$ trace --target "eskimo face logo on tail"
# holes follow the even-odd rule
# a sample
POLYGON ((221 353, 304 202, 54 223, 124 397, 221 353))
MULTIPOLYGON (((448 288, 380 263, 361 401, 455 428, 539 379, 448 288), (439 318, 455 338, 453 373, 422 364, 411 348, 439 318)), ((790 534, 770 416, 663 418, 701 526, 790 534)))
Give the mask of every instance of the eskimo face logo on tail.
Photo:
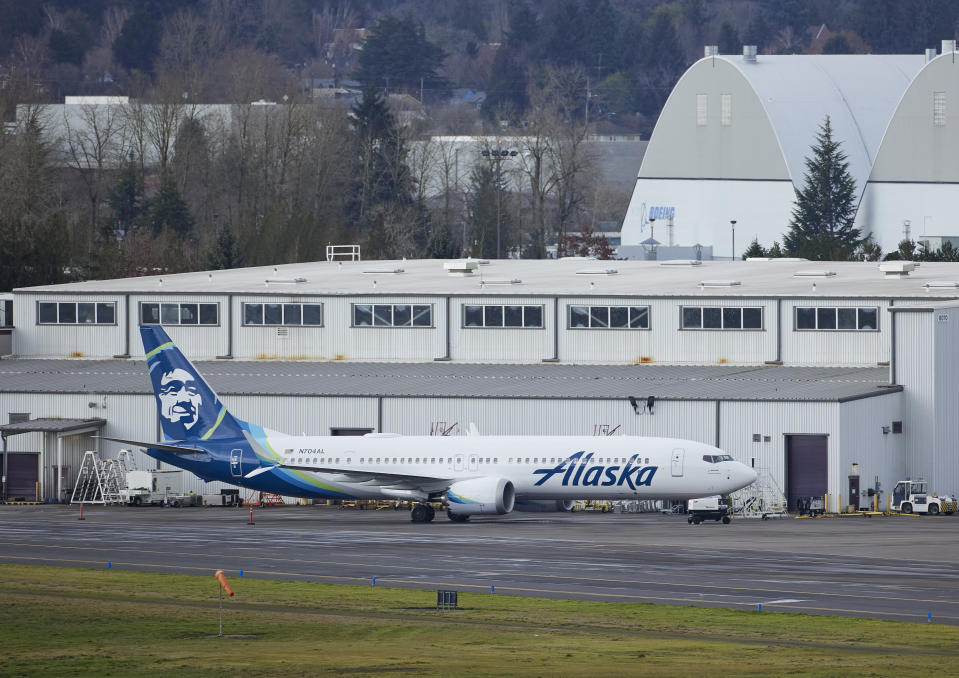
POLYGON ((534 485, 541 486, 555 476, 563 473, 561 486, 621 486, 625 484, 634 491, 638 486, 650 486, 658 467, 634 465, 640 458, 638 454, 632 455, 624 466, 614 465, 591 465, 592 453, 586 455, 585 451, 579 451, 552 468, 538 469, 533 471, 534 475, 543 476, 534 485))
POLYGON ((160 416, 171 423, 177 423, 181 425, 188 431, 196 425, 199 419, 199 412, 202 405, 202 399, 197 382, 189 372, 181 368, 175 368, 162 374, 157 394, 160 404, 160 416))

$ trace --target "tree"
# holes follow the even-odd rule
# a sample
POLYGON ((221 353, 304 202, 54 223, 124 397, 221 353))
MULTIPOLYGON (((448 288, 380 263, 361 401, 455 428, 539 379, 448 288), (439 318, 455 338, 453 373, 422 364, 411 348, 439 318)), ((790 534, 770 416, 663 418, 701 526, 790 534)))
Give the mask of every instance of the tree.
POLYGON ((415 22, 410 14, 404 20, 388 16, 381 18, 371 30, 359 58, 359 66, 356 77, 368 87, 402 88, 417 92, 421 86, 429 88, 445 88, 446 83, 436 72, 445 57, 444 51, 426 39, 423 25, 415 22))
POLYGON ((243 257, 232 229, 229 224, 225 223, 218 228, 215 239, 206 255, 205 266, 208 270, 222 270, 236 268, 244 265, 243 257))
POLYGON ((497 118, 518 120, 528 107, 526 71, 519 61, 518 54, 507 46, 501 46, 497 51, 492 66, 486 97, 482 105, 482 113, 491 120, 497 118))
POLYGON ((767 257, 768 255, 767 250, 759 243, 758 238, 754 238, 747 249, 743 252, 742 257, 744 259, 756 257, 767 257))
POLYGON ((584 224, 579 233, 572 233, 566 236, 561 250, 557 256, 571 256, 590 257, 601 260, 612 260, 615 252, 604 234, 597 233, 590 224, 584 224))
POLYGON ((168 172, 161 176, 159 192, 151 201, 150 208, 150 220, 154 233, 159 235, 167 228, 178 236, 183 237, 189 235, 193 226, 193 219, 188 207, 181 197, 172 174, 168 172))
POLYGON ((802 190, 796 189, 796 199, 789 230, 784 236, 784 248, 790 255, 815 260, 850 260, 862 242, 860 231, 853 225, 856 209, 856 184, 849 172, 846 154, 840 150, 841 143, 833 139, 830 120, 827 115, 816 138, 818 142, 811 148, 812 156, 806 159, 805 185, 802 190))
POLYGON ((720 29, 718 44, 719 50, 721 54, 730 54, 734 55, 740 52, 741 46, 740 36, 734 27, 728 21, 724 21, 720 29))

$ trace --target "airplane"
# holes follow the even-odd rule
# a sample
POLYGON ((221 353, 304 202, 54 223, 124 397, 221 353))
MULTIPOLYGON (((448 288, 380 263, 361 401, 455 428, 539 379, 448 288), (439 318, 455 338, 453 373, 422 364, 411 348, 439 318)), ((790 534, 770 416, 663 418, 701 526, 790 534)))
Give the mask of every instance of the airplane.
POLYGON ((150 457, 189 471, 205 481, 220 481, 259 491, 300 498, 404 500, 410 502, 412 522, 431 522, 436 514, 430 502, 443 501, 451 521, 462 522, 475 515, 502 515, 515 511, 569 511, 575 500, 686 499, 733 492, 756 481, 756 472, 716 447, 696 441, 670 438, 623 436, 479 436, 472 425, 468 436, 407 436, 391 433, 371 433, 356 437, 288 435, 234 418, 196 369, 159 325, 142 325, 140 330, 163 433, 163 441, 151 442, 104 438, 144 448, 150 457))

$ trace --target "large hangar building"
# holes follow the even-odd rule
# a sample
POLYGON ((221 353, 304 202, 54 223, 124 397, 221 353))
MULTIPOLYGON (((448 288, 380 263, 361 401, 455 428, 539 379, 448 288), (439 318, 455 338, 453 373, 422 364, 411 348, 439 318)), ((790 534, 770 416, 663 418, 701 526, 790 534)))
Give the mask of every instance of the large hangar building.
POLYGON ((930 49, 924 55, 757 55, 754 47, 746 46, 742 55, 719 55, 714 46, 681 77, 665 104, 647 148, 623 226, 622 244, 635 246, 652 237, 663 243, 667 223, 679 245, 712 245, 716 257, 740 256, 754 237, 766 247, 782 239, 791 218, 796 191, 805 185, 805 163, 825 118, 829 115, 835 140, 840 141, 858 190, 857 228, 872 235, 886 253, 895 249, 904 237, 929 240, 934 249, 956 234, 955 205, 959 203, 959 156, 951 150, 959 147, 959 69, 955 41, 943 41, 941 55, 930 49), (735 219, 735 243, 731 223, 735 219))
MULTIPOLYGON (((13 291, 13 355, 0 360, 0 434, 20 495, 40 483, 42 499, 61 499, 73 484, 83 451, 97 448, 88 431, 125 439, 156 440, 160 430, 139 338, 139 324, 159 322, 197 365, 236 416, 277 430, 318 434, 390 431, 406 434, 462 434, 471 421, 485 434, 617 434, 678 436, 718 445, 780 486, 789 500, 828 492, 835 511, 855 464, 864 488, 878 486, 887 493, 901 477, 924 476, 940 491, 959 491, 959 466, 954 443, 959 433, 959 359, 959 265, 944 263, 877 263, 849 262, 821 264, 794 260, 735 262, 563 261, 463 261, 323 262, 23 288, 13 291)), ((186 487, 202 494, 220 490, 191 477, 186 487)), ((103 455, 113 457, 121 446, 103 442, 103 455)))

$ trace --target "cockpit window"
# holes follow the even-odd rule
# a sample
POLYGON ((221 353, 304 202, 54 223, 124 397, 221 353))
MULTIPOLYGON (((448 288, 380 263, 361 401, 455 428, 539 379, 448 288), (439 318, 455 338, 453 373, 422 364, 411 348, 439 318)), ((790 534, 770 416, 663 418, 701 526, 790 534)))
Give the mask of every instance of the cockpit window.
POLYGON ((733 461, 733 456, 726 454, 722 455, 703 455, 703 460, 709 463, 717 463, 725 461, 733 461))

